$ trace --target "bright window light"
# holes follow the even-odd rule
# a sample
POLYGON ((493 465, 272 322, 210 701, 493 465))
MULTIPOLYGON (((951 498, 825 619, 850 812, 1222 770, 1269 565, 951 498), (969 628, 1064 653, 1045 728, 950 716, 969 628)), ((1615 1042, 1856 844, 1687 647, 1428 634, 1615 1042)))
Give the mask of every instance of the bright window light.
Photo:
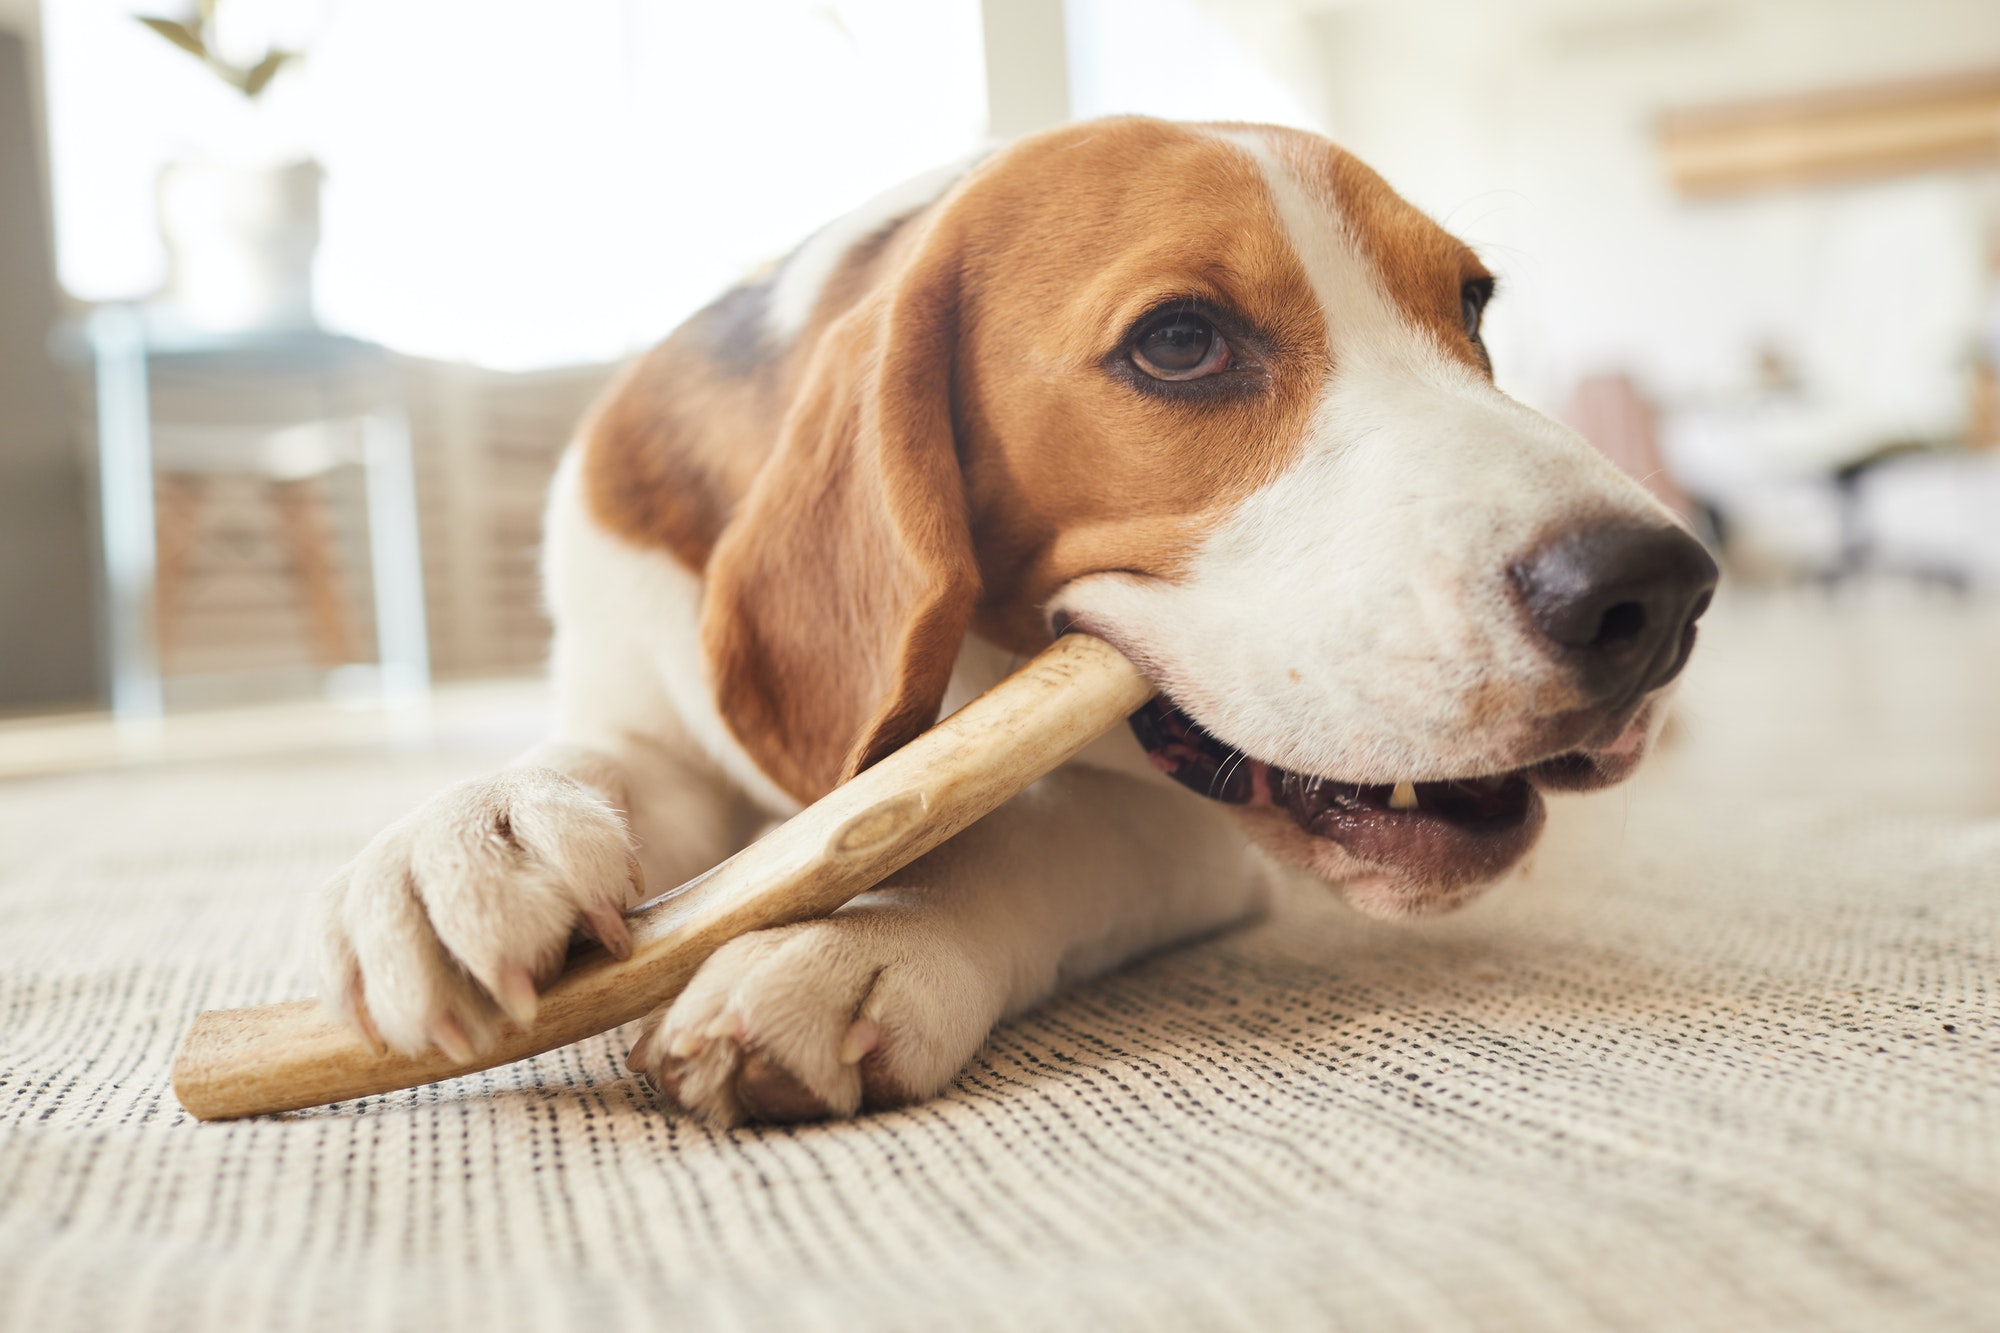
POLYGON ((1118 114, 1146 114, 1173 119, 1253 121, 1325 130, 1311 30, 1296 10, 1288 6, 1228 4, 1218 0, 1067 0, 1066 11, 1072 111, 1077 119, 1118 114))
POLYGON ((985 100, 978 0, 567 0, 559 6, 480 0, 224 0, 286 40, 310 41, 309 57, 253 108, 129 16, 174 8, 125 0, 47 0, 45 21, 60 271, 66 288, 84 300, 131 299, 156 289, 165 271, 153 205, 154 177, 167 162, 205 156, 274 160, 308 154, 327 169, 315 287, 321 321, 413 354, 514 369, 614 358, 653 340, 738 277, 876 192, 977 147, 985 131, 985 100))

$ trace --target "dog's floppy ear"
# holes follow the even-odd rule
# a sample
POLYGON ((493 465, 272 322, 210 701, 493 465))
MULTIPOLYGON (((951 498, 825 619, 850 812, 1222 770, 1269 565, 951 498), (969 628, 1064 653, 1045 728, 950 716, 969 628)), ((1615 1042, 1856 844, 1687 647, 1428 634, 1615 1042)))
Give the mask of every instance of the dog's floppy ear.
POLYGON ((980 588, 952 425, 950 390, 958 301, 956 250, 934 233, 913 243, 914 253, 823 331, 771 456, 714 551, 707 569, 701 636, 721 717, 763 771, 796 798, 809 801, 901 745, 933 723, 980 588))

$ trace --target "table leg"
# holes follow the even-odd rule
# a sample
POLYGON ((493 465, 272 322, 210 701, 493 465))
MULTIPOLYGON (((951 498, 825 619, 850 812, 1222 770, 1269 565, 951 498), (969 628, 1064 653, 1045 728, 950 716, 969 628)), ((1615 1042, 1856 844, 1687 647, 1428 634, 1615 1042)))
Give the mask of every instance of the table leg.
POLYGON ((162 713, 162 690, 154 619, 156 567, 155 505, 144 324, 142 314, 130 306, 106 305, 93 312, 87 328, 94 361, 101 507, 100 526, 107 584, 112 708, 122 734, 140 743, 158 730, 162 713))
POLYGON ((408 421, 402 414, 367 417, 364 427, 370 556, 382 691, 385 707, 411 721, 412 735, 421 735, 429 698, 430 675, 418 515, 408 421))

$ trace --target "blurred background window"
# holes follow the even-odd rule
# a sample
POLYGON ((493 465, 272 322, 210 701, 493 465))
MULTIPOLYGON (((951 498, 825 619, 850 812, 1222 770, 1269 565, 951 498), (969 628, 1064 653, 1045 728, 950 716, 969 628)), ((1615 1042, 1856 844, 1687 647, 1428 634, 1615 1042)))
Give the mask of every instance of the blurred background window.
POLYGON ((1219 5, 1209 0, 1067 0, 1065 5, 1071 114, 1078 119, 1121 114, 1141 114, 1173 119, 1258 121, 1291 125, 1326 133, 1327 104, 1310 7, 1275 4, 1219 5))
POLYGON ((157 174, 171 162, 316 160, 326 171, 315 297, 324 324, 420 356, 517 370, 616 358, 660 336, 722 288, 826 221, 898 181, 970 152, 986 133, 980 19, 976 0, 755 0, 567 0, 555 5, 486 0, 231 0, 217 8, 224 35, 252 54, 272 45, 310 53, 252 103, 132 19, 172 8, 165 0, 50 0, 44 7, 59 269, 65 288, 87 301, 147 295, 167 274, 154 205, 157 174))
MULTIPOLYGON (((1502 388, 1570 422, 1719 543, 1738 586, 1888 584, 1972 592, 2000 585, 2000 9, 1987 0, 1142 0, 565 0, 0 0, 0 30, 21 34, 30 88, 15 89, 9 180, 43 201, 10 214, 7 257, 26 296, 3 311, 14 356, 0 534, 37 558, 0 560, 0 605, 62 650, 0 664, 0 709, 88 695, 89 634, 75 610, 93 538, 85 477, 99 445, 89 375, 36 373, 31 363, 51 321, 75 331, 101 303, 141 303, 172 349, 185 334, 347 339, 381 353, 380 418, 409 434, 429 664, 444 677, 531 670, 547 644, 533 567, 540 497, 569 430, 617 366, 727 286, 876 192, 996 141, 1072 119, 1121 113, 1279 122, 1328 133, 1478 250, 1501 277, 1487 337, 1502 388), (139 17, 192 24, 209 67, 139 17)), ((168 694, 192 702, 249 696, 248 662, 297 689, 374 650, 362 481, 345 462, 305 480, 222 458, 221 426, 249 438, 250 379, 228 372, 178 389, 152 370, 159 445, 215 436, 159 470, 160 546, 170 572, 168 694), (294 514, 312 514, 315 543, 298 541, 294 514)))

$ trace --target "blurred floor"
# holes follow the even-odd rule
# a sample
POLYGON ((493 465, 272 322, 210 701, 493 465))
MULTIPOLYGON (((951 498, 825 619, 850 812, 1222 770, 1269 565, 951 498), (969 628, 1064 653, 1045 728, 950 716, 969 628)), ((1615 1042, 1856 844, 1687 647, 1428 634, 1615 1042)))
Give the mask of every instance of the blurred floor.
POLYGON ((1821 811, 1841 810, 1857 818, 1924 813, 1955 816, 2000 815, 2000 601, 1921 596, 1883 588, 1833 600, 1812 594, 1749 593, 1724 597, 1708 619, 1678 702, 1672 735, 1630 791, 1672 787, 1751 813, 1774 814, 1808 802, 1821 811))
MULTIPOLYGON (((192 1124, 166 1086, 173 1046, 197 1011, 306 994, 310 889, 424 794, 517 750, 542 709, 532 685, 444 692, 428 747, 397 751, 377 720, 306 706, 176 720, 162 752, 188 759, 0 782, 0 1325, 60 1333, 186 1325, 274 1333, 367 1329, 897 1328, 1378 1330, 1991 1329, 2000 1263, 2000 996, 1999 610, 1875 597, 1846 603, 1738 597, 1717 608, 1668 746, 1626 787, 1560 801, 1530 873, 1455 916, 1407 924, 1365 921, 1306 884, 1263 923, 1149 959, 1003 1024, 942 1098, 850 1123, 717 1133, 673 1116, 622 1065, 630 1028, 480 1075, 279 1118, 192 1124)), ((15 726, 9 740, 77 731, 15 726)))
POLYGON ((544 736, 548 709, 547 683, 533 678, 507 678, 444 684, 434 689, 428 710, 420 714, 389 712, 372 704, 310 699, 171 713, 156 727, 119 727, 108 714, 92 713, 0 720, 0 780, 136 765, 393 750, 457 753, 496 763, 544 736))

